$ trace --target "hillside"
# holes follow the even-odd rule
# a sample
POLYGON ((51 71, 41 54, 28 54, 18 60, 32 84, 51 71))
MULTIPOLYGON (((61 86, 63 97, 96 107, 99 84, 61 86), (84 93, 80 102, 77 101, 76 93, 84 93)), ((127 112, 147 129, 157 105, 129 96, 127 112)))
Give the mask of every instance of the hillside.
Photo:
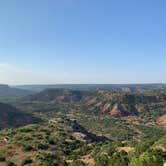
POLYGON ((21 97, 32 94, 34 93, 32 91, 16 88, 14 88, 7 85, 4 85, 0 84, 0 100, 4 101, 12 98, 13 99, 20 97, 21 97))
POLYGON ((80 102, 82 99, 88 96, 91 96, 93 93, 90 91, 71 90, 69 89, 47 89, 45 90, 40 92, 33 95, 31 95, 25 98, 26 100, 33 101, 43 101, 48 102, 63 103, 80 102))
POLYGON ((50 85, 45 84, 41 85, 23 85, 13 86, 20 89, 30 90, 31 91, 35 91, 37 92, 42 91, 46 89, 64 89, 81 90, 98 90, 96 89, 105 90, 112 90, 135 91, 139 91, 156 90, 162 90, 166 89, 166 84, 54 84, 50 85))
MULTIPOLYGON (((45 90, 40 92, 33 95, 28 96, 23 99, 30 102, 40 102, 55 103, 55 105, 58 105, 63 108, 65 104, 70 104, 72 103, 76 110, 77 109, 78 109, 83 112, 88 111, 92 113, 106 114, 111 116, 114 117, 137 116, 144 114, 154 109, 159 105, 163 107, 166 105, 166 91, 164 90, 153 91, 137 92, 112 91, 108 90, 92 90, 86 91, 80 90, 58 89, 47 89, 45 90)), ((162 115, 166 112, 162 111, 164 112, 158 112, 158 115, 162 115)))
POLYGON ((43 166, 106 166, 145 166, 162 166, 166 160, 165 156, 166 150, 165 143, 166 127, 165 123, 166 105, 166 90, 141 91, 137 92, 104 90, 82 90, 60 89, 46 89, 46 90, 21 98, 11 102, 13 106, 1 104, 2 109, 0 119, 0 125, 13 129, 4 130, 0 132, 0 165, 3 166, 14 163, 18 166, 28 165, 43 166), (32 125, 35 121, 33 115, 44 120, 44 122, 32 125), (16 128, 12 128, 30 123, 31 125, 16 128))
POLYGON ((40 122, 39 118, 36 118, 29 114, 21 112, 19 110, 12 106, 8 104, 6 104, 0 103, 0 130, 3 129, 7 128, 11 128, 25 125, 38 122, 39 120, 40 122))
POLYGON ((23 100, 13 103, 16 107, 29 113, 34 114, 45 119, 49 119, 55 117, 63 116, 64 115, 71 119, 76 119, 82 126, 86 127, 89 131, 94 133, 98 135, 103 135, 108 138, 115 140, 129 140, 133 139, 141 140, 145 138, 157 138, 166 134, 166 130, 164 122, 165 118, 166 110, 166 99, 165 101, 166 91, 164 90, 159 90, 140 92, 125 92, 121 91, 99 90, 82 91, 65 89, 48 89, 36 94, 25 97, 23 100))
POLYGON ((84 109, 89 110, 94 112, 98 112, 111 115, 111 116, 118 117, 137 115, 140 115, 152 110, 153 109, 159 105, 165 105, 166 107, 166 92, 165 90, 161 91, 157 91, 139 92, 121 92, 103 91, 100 90, 96 92, 95 96, 87 98, 81 103, 84 107, 84 109))
POLYGON ((102 137, 97 136, 89 132, 79 124, 77 122, 63 117, 64 118, 54 118, 49 120, 48 122, 32 125, 10 130, 5 130, 2 132, 0 132, 0 165, 3 166, 7 165, 22 166, 26 165, 45 166, 141 166, 162 166, 166 160, 165 141, 164 137, 157 139, 147 139, 140 142, 137 141, 129 142, 128 141, 118 142, 106 139, 102 137))
POLYGON ((51 166, 58 165, 63 166, 67 165, 67 161, 76 159, 82 156, 88 152, 90 152, 90 150, 93 146, 94 143, 103 142, 107 140, 106 138, 97 136, 89 132, 75 121, 69 119, 63 118, 54 118, 47 122, 35 125, 31 125, 11 130, 7 130, 0 133, 0 164, 5 162, 1 162, 1 159, 4 158, 9 161, 9 160, 19 165, 26 165, 25 161, 29 161, 29 164, 33 163, 36 165, 42 165, 42 164, 51 166), (10 149, 7 148, 10 146, 10 149))

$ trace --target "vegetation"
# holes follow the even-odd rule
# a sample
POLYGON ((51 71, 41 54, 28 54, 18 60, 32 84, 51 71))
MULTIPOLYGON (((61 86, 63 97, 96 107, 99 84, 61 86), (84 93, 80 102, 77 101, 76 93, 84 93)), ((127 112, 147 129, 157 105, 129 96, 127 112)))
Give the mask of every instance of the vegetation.
POLYGON ((163 166, 166 161, 166 130, 163 119, 162 124, 157 120, 166 113, 166 90, 138 91, 132 91, 128 92, 119 90, 114 91, 106 90, 88 90, 84 91, 61 89, 49 89, 33 95, 19 99, 8 101, 8 104, 0 104, 0 128, 5 130, 0 130, 0 165, 15 166, 22 166, 26 165, 33 166, 117 166, 163 166), (31 117, 29 123, 25 123, 27 116, 31 117), (35 117, 38 121, 31 120, 35 117))

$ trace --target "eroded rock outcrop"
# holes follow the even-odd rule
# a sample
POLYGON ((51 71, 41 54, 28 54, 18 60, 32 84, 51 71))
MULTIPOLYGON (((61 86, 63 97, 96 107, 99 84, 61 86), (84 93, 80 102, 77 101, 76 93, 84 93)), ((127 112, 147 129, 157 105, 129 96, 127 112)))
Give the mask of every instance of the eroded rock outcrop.
POLYGON ((162 116, 157 119, 157 123, 160 125, 166 125, 166 114, 162 116))

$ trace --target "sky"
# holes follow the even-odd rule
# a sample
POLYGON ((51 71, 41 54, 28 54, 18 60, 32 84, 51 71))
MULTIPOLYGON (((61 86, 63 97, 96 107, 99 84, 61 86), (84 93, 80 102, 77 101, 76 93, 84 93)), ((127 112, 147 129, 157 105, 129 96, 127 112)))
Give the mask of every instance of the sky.
POLYGON ((166 79, 165 75, 166 71, 166 0, 0 0, 0 83, 7 84, 48 84, 71 83, 105 83, 109 84, 120 83, 166 83, 166 79))

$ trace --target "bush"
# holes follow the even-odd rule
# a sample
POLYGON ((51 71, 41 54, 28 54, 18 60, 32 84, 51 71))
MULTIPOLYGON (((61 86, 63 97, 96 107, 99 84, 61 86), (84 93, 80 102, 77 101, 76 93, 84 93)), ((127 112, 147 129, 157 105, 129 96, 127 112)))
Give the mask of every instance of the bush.
POLYGON ((119 152, 117 152, 113 154, 109 160, 109 165, 112 166, 128 166, 129 162, 129 158, 127 152, 123 151, 119 152))
POLYGON ((85 165, 82 161, 78 160, 74 160, 71 166, 85 166, 85 165))
POLYGON ((154 156, 153 156, 148 153, 146 153, 142 155, 138 158, 133 158, 129 165, 130 166, 163 166, 164 163, 163 160, 159 159, 154 156))
POLYGON ((97 157, 96 163, 95 166, 108 166, 109 160, 108 156, 104 155, 97 157))
POLYGON ((0 162, 2 162, 6 161, 6 158, 4 157, 0 157, 0 162))
POLYGON ((27 152, 28 152, 34 149, 33 148, 33 147, 29 145, 25 145, 22 147, 22 151, 27 152))
POLYGON ((10 161, 6 161, 6 166, 18 166, 16 164, 10 161))
POLYGON ((56 144, 55 139, 51 138, 48 138, 48 140, 49 144, 54 145, 56 144))
POLYGON ((50 147, 46 144, 39 144, 38 143, 37 148, 42 150, 46 150, 50 147))
POLYGON ((31 164, 33 162, 31 158, 27 158, 23 160, 21 166, 23 166, 27 164, 31 164))
POLYGON ((154 144, 154 140, 152 138, 151 140, 147 140, 143 141, 136 145, 135 149, 136 153, 138 156, 144 152, 150 148, 148 147, 150 147, 154 144))

